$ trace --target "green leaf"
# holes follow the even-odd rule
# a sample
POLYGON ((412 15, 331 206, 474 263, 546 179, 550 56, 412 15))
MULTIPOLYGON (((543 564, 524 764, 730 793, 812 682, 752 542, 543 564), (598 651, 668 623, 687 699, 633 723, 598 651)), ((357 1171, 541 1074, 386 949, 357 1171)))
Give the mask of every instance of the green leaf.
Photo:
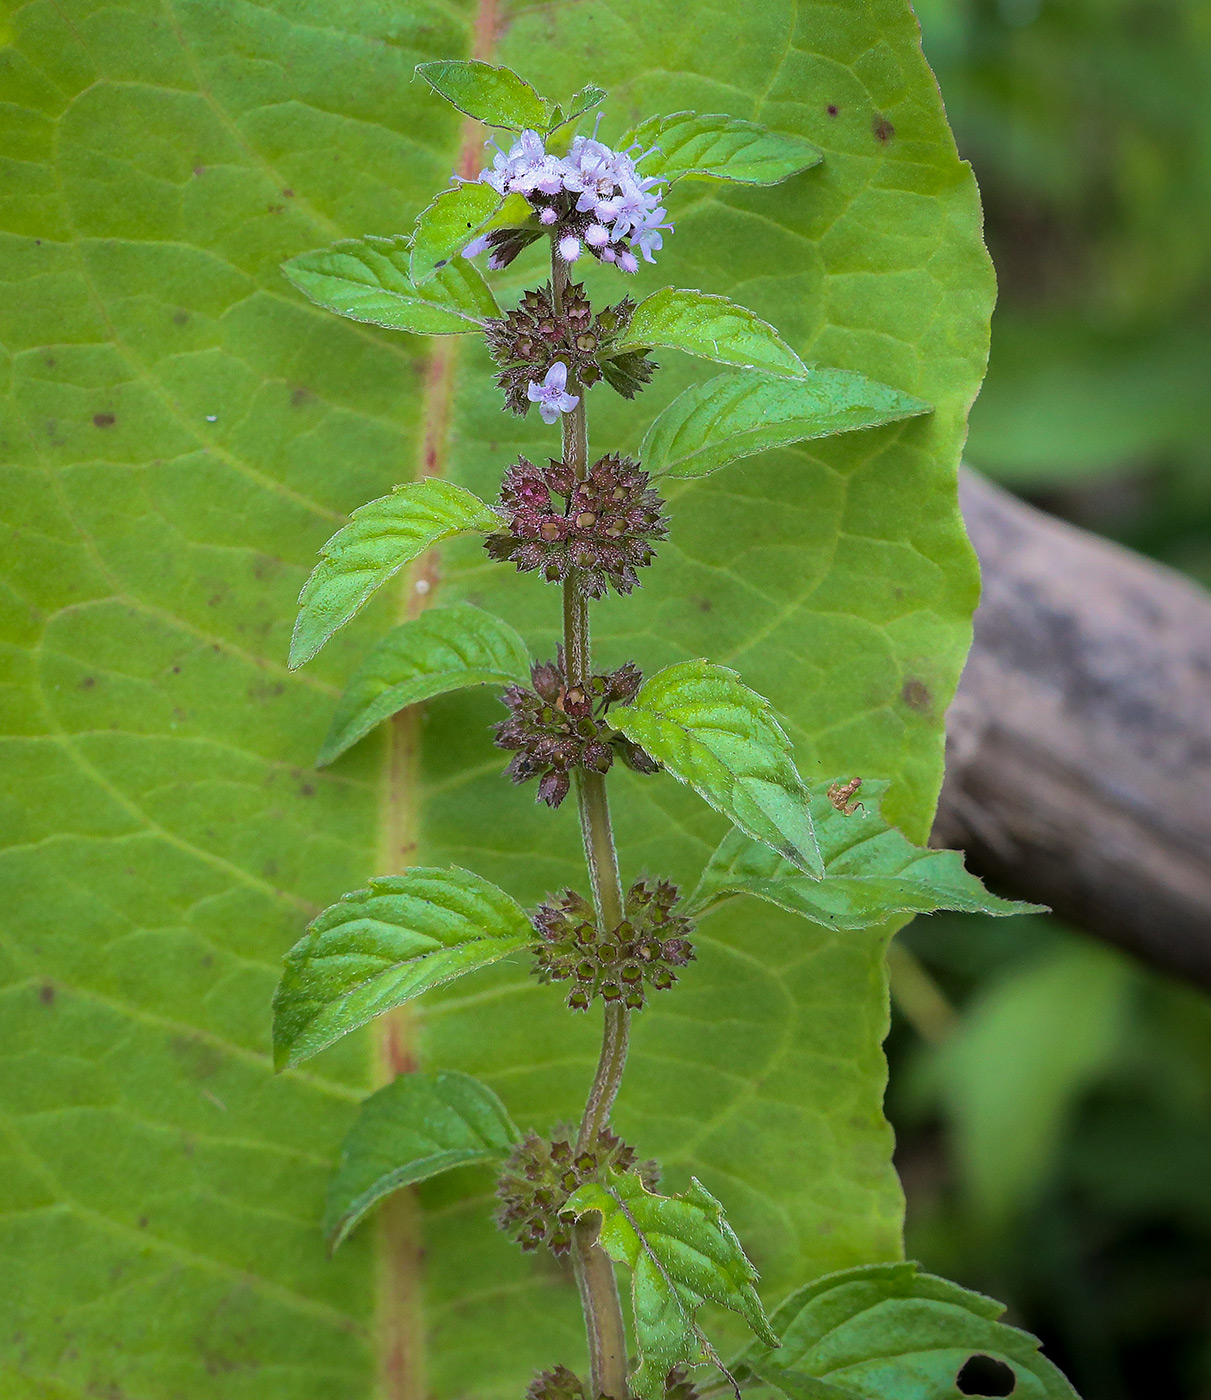
POLYGON ((424 288, 415 287, 408 276, 411 239, 403 235, 342 240, 328 248, 299 255, 282 265, 287 279, 313 303, 350 319, 419 334, 461 334, 481 327, 486 319, 499 316, 499 308, 483 276, 469 259, 452 259, 424 288))
POLYGON ((675 349, 713 361, 782 376, 803 377, 807 368, 769 323, 725 297, 695 290, 666 287, 649 295, 638 306, 627 328, 611 345, 611 354, 658 348, 675 349))
POLYGON ((734 461, 793 443, 890 423, 930 412, 929 404, 849 370, 810 369, 799 380, 753 372, 726 373, 701 385, 690 386, 671 402, 649 427, 639 454, 645 468, 651 475, 687 478, 705 476, 734 461))
POLYGON ((1043 912, 1043 907, 1004 899, 989 893, 978 879, 965 870, 961 852, 916 846, 881 816, 878 803, 888 784, 866 779, 860 790, 861 806, 848 815, 836 809, 827 794, 828 783, 812 786, 810 812, 823 860, 824 879, 807 879, 779 854, 736 829, 727 834, 711 858, 687 906, 687 912, 704 913, 729 896, 744 894, 755 896, 826 927, 860 929, 884 923, 895 914, 931 912, 942 909, 1001 916, 1043 912))
POLYGON ((509 68, 496 66, 477 60, 443 60, 418 64, 415 71, 423 77, 438 94, 457 109, 489 126, 517 131, 528 128, 541 132, 546 129, 552 113, 553 103, 539 96, 529 84, 509 68))
POLYGON ((320 562, 310 575, 299 597, 299 611, 291 642, 289 664, 293 670, 311 659, 334 633, 356 615, 372 594, 397 572, 433 544, 465 530, 490 530, 499 520, 490 508, 462 487, 432 478, 397 486, 391 495, 374 500, 354 511, 349 523, 323 545, 320 562))
POLYGON ((332 761, 386 719, 404 707, 458 689, 485 684, 529 683, 530 655, 520 635, 505 622, 467 603, 458 603, 448 607, 431 609, 393 629, 373 648, 344 691, 316 763, 322 767, 332 761))
POLYGON ((532 210, 522 195, 514 193, 502 197, 489 185, 469 180, 441 192, 419 216, 413 237, 409 263, 409 276, 416 286, 423 286, 453 261, 462 262, 461 252, 474 237, 500 228, 524 225, 532 219, 532 210))
MULTIPOLYGON (((425 1337, 427 1387, 436 1400, 520 1396, 536 1370, 583 1354, 577 1291, 489 1228, 490 1205, 455 1173, 421 1186, 419 1285, 432 1307, 391 1301, 367 1237, 326 1258, 318 1225, 329 1164, 388 1052, 388 1019, 274 1078, 266 1014, 281 960, 308 918, 380 870, 391 822, 383 745, 360 744, 334 770, 310 770, 343 684, 398 612, 401 577, 302 671, 284 669, 295 600, 322 544, 365 501, 428 469, 495 501, 504 462, 553 451, 554 430, 503 417, 488 355, 471 335, 429 341, 321 312, 283 282, 282 261, 367 231, 405 230, 463 158, 464 118, 411 77, 416 62, 469 54, 472 12, 399 5, 228 6, 186 1, 164 14, 137 6, 17 8, 5 50, 6 198, 0 206, 0 411, 4 437, 3 766, 21 800, 0 810, 0 879, 9 935, 0 952, 0 1145, 1 1375, 16 1395, 128 1392, 142 1400, 231 1400, 236 1376, 282 1400, 368 1400, 386 1357, 379 1307, 425 1337)), ((555 95, 598 81, 639 115, 675 106, 726 111, 802 135, 827 153, 821 171, 775 190, 719 184, 670 206, 678 230, 627 288, 704 287, 748 304, 811 361, 855 368, 937 407, 896 430, 823 439, 753 458, 742 472, 678 483, 674 535, 636 593, 595 607, 602 667, 634 658, 648 672, 695 655, 726 660, 786 718, 804 774, 879 773, 893 780, 884 809, 914 842, 926 840, 941 769, 943 718, 964 655, 978 583, 954 496, 966 409, 980 381, 993 289, 973 177, 957 157, 906 0, 814 11, 792 28, 766 6, 734 7, 724 31, 687 45, 685 4, 646 0, 642 26, 614 0, 513 10, 491 57, 555 95), (894 136, 872 134, 874 112, 890 114, 894 136)), ((753 899, 719 908, 679 989, 644 1010, 616 1115, 618 1131, 662 1155, 671 1192, 695 1174, 720 1197, 775 1299, 809 1276, 897 1253, 903 1205, 884 1119, 883 934, 838 934, 753 899)), ((444 695, 427 706, 413 769, 397 784, 425 865, 471 865, 529 905, 583 869, 571 802, 553 816, 499 778, 490 692, 444 695)), ((409 1005, 418 1060, 473 1073, 498 1092, 519 1124, 575 1116, 595 1068, 597 1028, 508 960, 409 1005)), ((659 872, 690 889, 727 825, 686 787, 610 772, 623 870, 659 872)), ((431 601, 471 600, 516 625, 539 656, 554 654, 557 592, 485 562, 475 536, 445 544, 431 601)), ((634 454, 648 421, 705 363, 669 363, 638 405, 591 393, 591 441, 634 454)))
POLYGON ((604 101, 608 95, 606 90, 594 84, 588 84, 573 96, 566 105, 566 114, 563 106, 555 106, 547 130, 552 132, 567 124, 577 120, 581 116, 590 111, 604 101))
POLYGON ((343 1145, 339 1162, 328 1188, 324 1226, 330 1249, 336 1251, 372 1207, 392 1192, 457 1167, 502 1159, 521 1136, 496 1093, 470 1076, 455 1071, 417 1072, 403 1073, 363 1102, 343 1145))
POLYGON ((666 1373, 677 1364, 719 1360, 698 1326, 696 1316, 704 1302, 713 1301, 740 1314, 766 1346, 778 1345, 755 1290, 757 1275, 726 1220, 720 1203, 694 1178, 685 1194, 669 1198, 648 1192, 637 1173, 611 1173, 605 1186, 593 1182, 579 1188, 566 1202, 565 1211, 579 1216, 598 1211, 602 1220, 598 1241, 609 1257, 631 1269, 634 1327, 641 1362, 629 1380, 635 1393, 645 1399, 663 1394, 666 1373))
POLYGON ((771 1354, 752 1343, 731 1363, 738 1380, 754 1374, 783 1390, 793 1400, 815 1400, 835 1393, 858 1400, 960 1400, 961 1393, 954 1382, 973 1355, 989 1358, 1013 1370, 1014 1394, 1024 1400, 1075 1400, 1075 1392, 1057 1368, 1039 1353, 1037 1338, 997 1320, 1006 1309, 996 1301, 920 1270, 915 1263, 865 1265, 825 1276, 790 1295, 770 1320, 783 1345, 771 1354), (813 1378, 837 1391, 812 1389, 813 1378))
POLYGON ((619 145, 625 149, 636 143, 649 154, 642 161, 642 173, 672 182, 690 175, 755 185, 773 185, 820 163, 824 156, 817 146, 795 134, 772 131, 761 125, 721 113, 699 114, 687 111, 648 119, 623 136, 619 145))
POLYGON ((299 1064, 378 1015, 448 981, 487 966, 535 940, 529 917, 511 897, 487 880, 461 868, 440 869, 417 866, 402 875, 373 878, 368 888, 349 893, 315 919, 285 958, 285 970, 273 999, 274 1064, 279 1068, 299 1064))
POLYGON ((795 767, 792 747, 767 701, 741 683, 735 672, 704 659, 670 666, 645 681, 632 705, 612 711, 611 722, 741 829, 778 852, 799 869, 817 874, 823 870, 809 811, 807 790, 795 767))

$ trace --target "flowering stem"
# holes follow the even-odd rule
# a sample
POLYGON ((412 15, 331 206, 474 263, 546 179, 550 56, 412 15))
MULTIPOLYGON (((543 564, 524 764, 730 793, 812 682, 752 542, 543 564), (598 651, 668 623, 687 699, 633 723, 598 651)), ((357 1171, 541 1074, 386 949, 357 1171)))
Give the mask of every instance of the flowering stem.
MULTIPOLYGON (((574 1227, 573 1262, 584 1315, 590 1355, 590 1399, 628 1400, 626 1332, 612 1262, 596 1242, 598 1223, 581 1221, 574 1227)), ((623 917, 623 898, 604 775, 579 769, 576 776, 579 815, 599 926, 603 932, 615 928, 623 917)), ((589 1151, 609 1119, 626 1064, 630 1012, 618 1001, 605 1005, 602 1051, 578 1134, 578 1152, 589 1151)), ((593 670, 588 597, 575 573, 564 583, 564 644, 567 685, 588 688, 593 670)), ((562 419, 564 458, 579 481, 588 473, 587 418, 583 385, 569 381, 567 390, 580 396, 575 408, 562 419)), ((561 311, 568 282, 567 269, 552 240, 552 290, 556 312, 561 311)))

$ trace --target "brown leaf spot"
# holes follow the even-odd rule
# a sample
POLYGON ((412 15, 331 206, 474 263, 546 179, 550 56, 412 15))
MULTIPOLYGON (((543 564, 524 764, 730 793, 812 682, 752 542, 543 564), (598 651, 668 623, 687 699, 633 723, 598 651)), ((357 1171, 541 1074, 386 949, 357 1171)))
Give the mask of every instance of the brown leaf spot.
POLYGON ((885 144, 891 140, 895 133, 894 125, 884 116, 877 112, 872 115, 871 129, 873 134, 878 141, 885 144))
POLYGON ((286 197, 290 198, 294 197, 294 193, 293 189, 289 188, 284 188, 282 191, 282 195, 286 197))
POLYGON ((96 677, 92 676, 83 676, 77 686, 82 690, 87 690, 93 688, 96 684, 96 677))
POLYGON ((304 386, 300 385, 294 388, 291 393, 290 400, 292 406, 298 407, 310 402, 313 396, 310 390, 304 386))
POLYGON ((106 428, 114 425, 116 421, 115 415, 111 413, 96 413, 93 418, 94 425, 98 428, 106 428))
POLYGON ((910 678, 905 681, 901 690, 900 698, 909 708, 919 713, 928 713, 932 703, 932 694, 928 687, 920 680, 916 678, 910 678))
POLYGON ((839 113, 838 105, 829 103, 827 107, 827 114, 831 117, 836 117, 839 113))
POLYGON ((183 310, 178 310, 173 315, 172 319, 175 324, 179 326, 185 325, 189 321, 189 316, 187 312, 183 310))
POLYGON ((39 998, 43 1005, 52 1006, 54 1003, 56 995, 56 989, 52 983, 46 981, 39 989, 39 998))

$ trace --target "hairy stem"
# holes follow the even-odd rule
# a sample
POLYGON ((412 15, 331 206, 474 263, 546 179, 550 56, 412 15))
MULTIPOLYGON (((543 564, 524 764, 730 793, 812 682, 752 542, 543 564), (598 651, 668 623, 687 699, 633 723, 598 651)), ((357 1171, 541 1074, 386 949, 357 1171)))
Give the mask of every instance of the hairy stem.
MULTIPOLYGON (((584 1314, 590 1358, 590 1397, 627 1400, 627 1356, 625 1331, 613 1263, 596 1242, 597 1222, 580 1222, 574 1229, 574 1268, 584 1314)), ((623 897, 604 775, 577 771, 577 794, 580 823, 599 927, 612 930, 623 918, 623 897)), ((606 1124, 622 1079, 627 1053, 629 1013, 620 1003, 606 1003, 602 1050, 578 1134, 578 1151, 588 1150, 606 1124)), ((575 574, 564 584, 564 646, 567 683, 588 688, 593 670, 588 598, 575 574)), ((587 417, 583 386, 569 379, 568 391, 580 395, 576 409, 563 417, 563 452, 578 480, 588 473, 587 417)), ((561 311, 569 275, 552 239, 552 288, 556 311, 561 311)))

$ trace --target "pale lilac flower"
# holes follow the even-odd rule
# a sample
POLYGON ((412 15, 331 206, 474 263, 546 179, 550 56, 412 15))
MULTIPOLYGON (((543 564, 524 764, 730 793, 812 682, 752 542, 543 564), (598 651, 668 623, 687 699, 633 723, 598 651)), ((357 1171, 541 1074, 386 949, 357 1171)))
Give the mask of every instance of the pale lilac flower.
POLYGON ((566 262, 570 263, 575 261, 579 258, 581 251, 581 242, 577 237, 570 235, 561 239, 558 245, 558 250, 561 258, 566 262))
POLYGON ((567 367, 562 361, 556 361, 549 369, 542 383, 530 380, 527 392, 528 401, 538 404, 542 420, 549 425, 558 421, 560 415, 571 412, 580 401, 579 397, 566 393, 567 377, 567 367))
POLYGON ((589 226, 584 235, 585 242, 591 247, 600 249, 611 241, 610 230, 602 224, 596 223, 589 226))
POLYGON ((618 254, 618 265, 625 271, 629 273, 635 273, 638 269, 638 261, 631 251, 624 251, 618 254))
POLYGON ((653 250, 660 250, 664 244, 659 230, 664 229, 672 230, 673 224, 661 222, 665 217, 667 211, 662 207, 648 212, 639 231, 634 236, 633 241, 639 248, 648 263, 654 263, 653 250))
POLYGON ((489 240, 487 235, 480 235, 467 244, 461 253, 464 258, 473 259, 486 251, 489 246, 489 240))
POLYGON ((548 226, 555 223, 558 217, 556 211, 553 207, 545 207, 540 212, 539 217, 540 223, 548 226))

